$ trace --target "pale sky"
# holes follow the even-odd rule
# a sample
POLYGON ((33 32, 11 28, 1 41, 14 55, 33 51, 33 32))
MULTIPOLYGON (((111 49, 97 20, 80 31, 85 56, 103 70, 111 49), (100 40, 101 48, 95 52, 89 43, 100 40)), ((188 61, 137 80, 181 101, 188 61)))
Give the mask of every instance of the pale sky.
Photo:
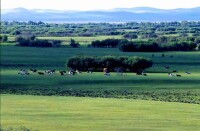
POLYGON ((122 8, 141 7, 152 7, 165 9, 184 8, 200 7, 200 0, 1 0, 1 9, 9 9, 21 7, 29 9, 47 9, 66 10, 94 10, 105 9, 122 8))

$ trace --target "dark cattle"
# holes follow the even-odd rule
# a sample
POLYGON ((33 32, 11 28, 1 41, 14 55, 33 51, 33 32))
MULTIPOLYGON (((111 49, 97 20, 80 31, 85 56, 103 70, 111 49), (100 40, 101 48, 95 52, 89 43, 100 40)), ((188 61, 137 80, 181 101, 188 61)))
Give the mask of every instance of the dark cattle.
POLYGON ((62 75, 66 74, 64 72, 60 72, 61 76, 62 75))
POLYGON ((136 72, 136 75, 142 75, 142 73, 140 72, 136 72))
POLYGON ((38 72, 39 75, 44 75, 44 73, 42 72, 38 72))
POLYGON ((171 68, 169 66, 165 66, 166 70, 167 69, 171 68))
POLYGON ((31 67, 30 71, 34 72, 38 72, 37 71, 36 69, 32 69, 31 67))
POLYGON ((65 71, 58 71, 61 73, 68 73, 65 71))
POLYGON ((68 72, 64 71, 60 71, 61 76, 62 75, 64 75, 68 72))
POLYGON ((180 77, 182 76, 177 74, 177 75, 175 76, 180 77))
POLYGON ((184 72, 187 74, 192 74, 189 72, 184 72))
POLYGON ((177 70, 174 70, 173 73, 177 72, 177 70))
POLYGON ((55 73, 55 69, 54 69, 50 71, 53 73, 55 73))
POLYGON ((147 74, 146 73, 142 73, 143 76, 147 76, 147 74))

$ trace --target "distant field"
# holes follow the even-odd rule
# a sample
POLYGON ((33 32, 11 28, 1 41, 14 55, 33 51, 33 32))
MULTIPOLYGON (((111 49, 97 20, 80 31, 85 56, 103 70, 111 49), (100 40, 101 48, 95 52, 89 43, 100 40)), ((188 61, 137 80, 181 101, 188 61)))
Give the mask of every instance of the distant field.
POLYGON ((103 36, 89 37, 37 37, 38 39, 53 40, 60 40, 64 41, 64 44, 69 44, 67 43, 71 40, 69 39, 73 39, 81 44, 89 44, 93 41, 98 40, 110 39, 108 38, 112 39, 110 38, 115 39, 120 39, 123 37, 120 35, 117 35, 113 36, 103 36))
POLYGON ((196 131, 200 130, 200 109, 199 105, 184 104, 178 103, 159 102, 123 99, 93 98, 62 97, 52 96, 51 97, 45 96, 31 96, 9 95, 1 95, 1 123, 2 127, 16 127, 23 126, 41 131, 52 130, 50 131, 67 130, 99 130, 137 130, 153 130, 161 130, 165 131, 180 130, 182 131, 187 130, 192 130, 196 131))
MULTIPOLYGON (((86 37, 37 37, 38 39, 49 40, 59 40, 63 41, 63 43, 64 45, 69 43, 70 39, 73 39, 81 44, 85 45, 84 44, 88 45, 89 44, 93 41, 97 40, 112 39, 121 39, 123 38, 122 35, 113 35, 111 36, 102 36, 86 37)), ((14 41, 15 39, 15 37, 13 36, 9 36, 8 39, 8 41, 14 41)))

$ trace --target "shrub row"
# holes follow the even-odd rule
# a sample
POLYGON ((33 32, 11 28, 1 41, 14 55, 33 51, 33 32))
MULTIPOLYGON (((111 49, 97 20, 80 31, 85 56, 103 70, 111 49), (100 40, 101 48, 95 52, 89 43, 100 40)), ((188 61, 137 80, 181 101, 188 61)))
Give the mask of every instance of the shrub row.
POLYGON ((112 91, 114 90, 83 90, 63 89, 59 89, 61 88, 53 89, 37 89, 29 88, 25 89, 15 88, 0 88, 1 94, 8 94, 27 95, 37 95, 50 96, 54 95, 61 96, 67 96, 86 97, 94 97, 113 98, 122 98, 131 99, 150 100, 160 101, 171 102, 176 102, 187 103, 200 104, 200 98, 198 93, 196 92, 187 91, 173 90, 159 90, 155 91, 141 90, 132 90, 128 91, 118 90, 112 91))
POLYGON ((134 41, 136 42, 124 40, 119 43, 119 50, 125 52, 149 52, 166 51, 190 51, 195 50, 195 49, 197 46, 198 45, 193 42, 189 41, 182 41, 170 43, 164 44, 159 44, 153 41, 134 41))
POLYGON ((52 41, 48 40, 40 40, 35 38, 35 36, 29 36, 25 37, 19 36, 20 37, 16 37, 16 41, 18 46, 23 46, 38 47, 60 47, 61 45, 61 41, 59 40, 50 40, 52 41))
POLYGON ((189 39, 189 36, 188 39, 179 40, 178 38, 171 39, 166 37, 159 37, 159 38, 155 40, 151 40, 145 41, 144 40, 130 41, 126 39, 108 39, 100 41, 98 40, 91 42, 91 46, 90 44, 89 47, 100 48, 114 48, 118 47, 120 51, 127 52, 149 52, 168 51, 190 51, 195 50, 198 46, 199 41, 196 41, 199 39, 189 39))

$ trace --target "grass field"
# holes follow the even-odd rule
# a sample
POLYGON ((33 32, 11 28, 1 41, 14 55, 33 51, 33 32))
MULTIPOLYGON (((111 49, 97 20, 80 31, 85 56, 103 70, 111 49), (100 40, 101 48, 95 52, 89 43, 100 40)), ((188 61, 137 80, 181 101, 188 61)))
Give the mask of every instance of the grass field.
POLYGON ((200 101, 200 52, 165 52, 154 53, 154 58, 151 53, 139 53, 135 52, 129 53, 121 52, 117 49, 103 48, 43 48, 21 47, 11 46, 4 44, 1 48, 1 85, 0 89, 1 93, 1 124, 3 128, 10 127, 18 128, 22 126, 43 131, 49 130, 53 131, 75 130, 162 130, 182 130, 200 130, 200 125, 199 121, 200 115, 200 111, 199 107, 200 101), (118 76, 113 72, 110 77, 103 76, 103 72, 94 72, 93 74, 83 73, 73 76, 68 75, 62 76, 57 72, 60 70, 69 70, 65 65, 68 58, 75 55, 83 55, 102 56, 106 55, 127 56, 141 56, 151 58, 154 63, 153 67, 147 69, 147 76, 137 76, 133 73, 127 73, 127 76, 118 76), (28 76, 22 76, 17 74, 20 69, 29 69, 34 67, 40 71, 51 69, 56 69, 56 74, 40 76, 36 73, 32 73, 28 76), (177 69, 179 74, 183 77, 169 77, 166 73, 177 69), (170 66, 169 71, 162 66, 170 66), (192 72, 190 75, 185 74, 185 71, 192 72), (164 53, 165 57, 161 56, 164 53), (173 55, 173 58, 169 57, 173 55))
POLYGON ((30 96, 8 95, 2 95, 1 98, 1 121, 2 127, 15 127, 24 126, 29 128, 36 129, 42 131, 48 131, 85 130, 96 130, 100 131, 107 130, 135 130, 133 131, 150 130, 154 131, 157 130, 170 131, 174 130, 181 131, 191 130, 196 131, 200 130, 200 109, 199 105, 177 103, 159 102, 150 101, 132 100, 127 99, 89 98, 65 97, 61 97, 53 96, 49 97, 45 96, 30 96))
POLYGON ((153 67, 147 70, 149 72, 147 77, 141 76, 137 76, 132 73, 128 73, 127 76, 119 76, 115 73, 111 73, 111 77, 105 77, 101 72, 91 74, 83 73, 76 76, 60 76, 57 70, 67 70, 65 64, 68 58, 75 55, 95 55, 99 56, 108 55, 114 55, 143 56, 151 59, 152 53, 127 53, 121 52, 117 49, 89 48, 80 48, 76 49, 72 48, 37 48, 25 47, 5 46, 1 46, 1 80, 2 78, 1 88, 4 93, 47 95, 56 95, 79 96, 106 97, 128 98, 153 100, 185 102, 190 103, 200 103, 200 65, 200 52, 164 52, 165 58, 161 57, 162 53, 154 53, 155 55, 152 59, 154 63, 153 67), (30 76, 21 76, 17 74, 21 68, 27 69, 32 68, 36 68, 40 71, 51 69, 56 69, 57 71, 55 75, 49 75, 41 76, 32 73, 30 76), (178 70, 182 77, 180 78, 174 78, 168 77, 167 71, 168 72, 173 70, 178 70), (169 70, 164 69, 163 65, 171 66, 169 70), (185 70, 193 73, 189 75, 185 74, 185 70), (175 57, 170 58, 171 54, 175 57))
POLYGON ((125 56, 141 56, 145 57, 150 58, 153 60, 154 64, 153 68, 148 69, 151 71, 158 72, 169 72, 163 68, 164 64, 166 66, 170 66, 172 71, 173 70, 177 70, 182 72, 189 71, 197 73, 197 72, 200 73, 200 52, 164 52, 165 56, 164 58, 160 56, 164 53, 162 52, 154 53, 155 57, 152 58, 152 53, 129 52, 129 53, 124 52, 120 52, 118 49, 114 48, 115 49, 107 48, 41 48, 27 47, 5 46, 1 46, 1 66, 8 65, 4 67, 13 67, 14 69, 18 69, 17 67, 23 66, 28 68, 32 66, 34 67, 43 68, 50 68, 48 67, 59 69, 65 69, 66 67, 65 65, 68 58, 72 56, 79 55, 83 55, 102 56, 106 55, 125 56), (175 56, 171 59, 170 57, 171 55, 175 56))

